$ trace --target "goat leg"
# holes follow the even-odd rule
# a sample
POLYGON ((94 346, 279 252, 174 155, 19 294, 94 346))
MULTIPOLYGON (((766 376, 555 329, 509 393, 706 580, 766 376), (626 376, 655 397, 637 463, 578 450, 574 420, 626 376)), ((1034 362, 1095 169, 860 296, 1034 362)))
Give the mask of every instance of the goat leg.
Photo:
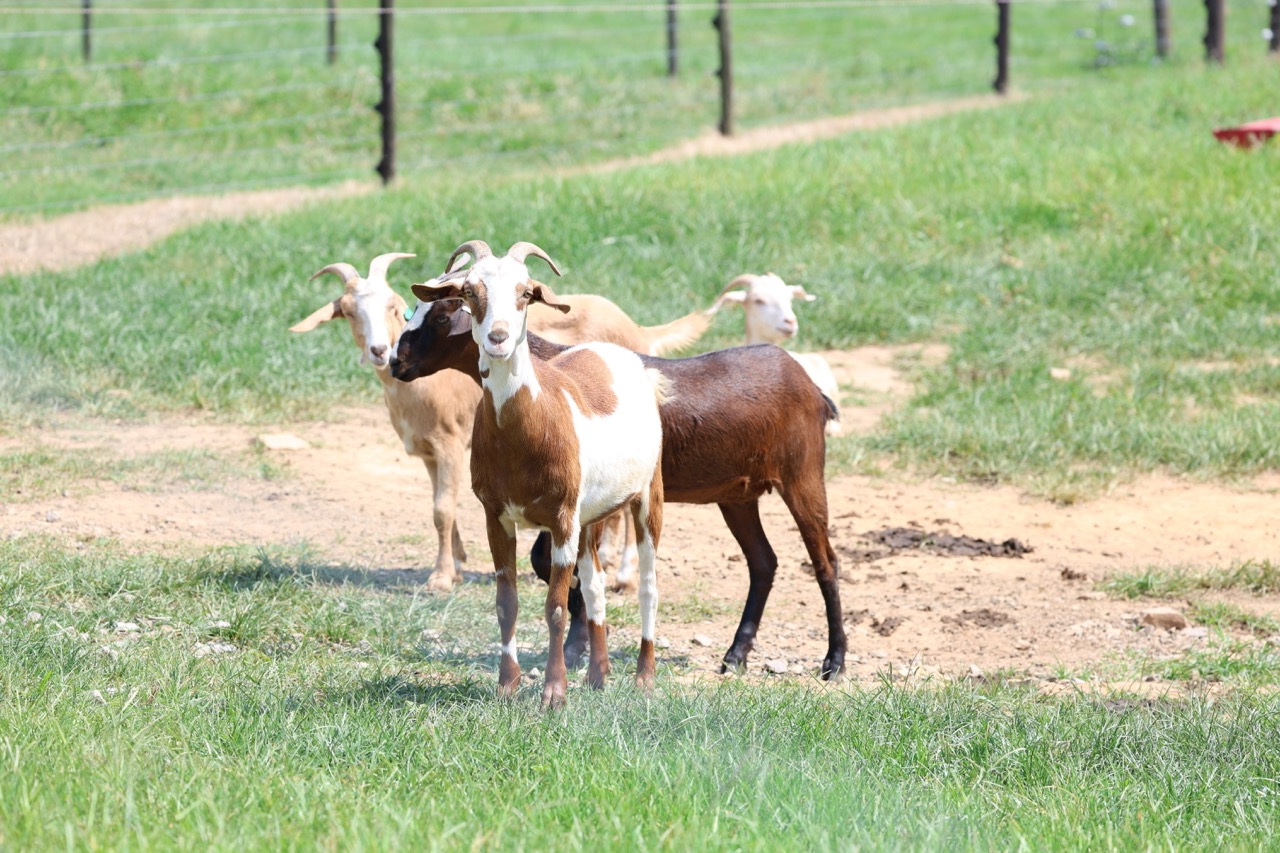
MULTIPOLYGON (((585 615, 584 599, 579 578, 578 584, 571 581, 568 596, 568 608, 570 619, 565 645, 566 666, 575 669, 581 665, 582 659, 588 648, 589 638, 585 615)), ((530 561, 536 576, 545 583, 549 583, 551 576, 551 535, 546 530, 539 532, 530 553, 530 561)))
POLYGON ((587 684, 594 689, 602 689, 610 669, 608 653, 605 615, 606 611, 605 573, 599 562, 599 543, 604 525, 597 523, 586 528, 581 536, 577 568, 580 590, 586 609, 588 630, 590 638, 590 657, 587 676, 587 684))
POLYGON ((823 680, 838 681, 843 676, 847 646, 847 639, 844 631, 838 584, 838 558, 830 543, 828 532, 828 519, 825 486, 821 482, 807 488, 801 483, 781 495, 793 516, 810 557, 824 602, 829 634, 829 647, 820 673, 823 680))
POLYGON ((549 643, 542 703, 544 708, 555 710, 562 707, 566 702, 567 676, 565 661, 564 641, 567 618, 567 602, 569 587, 580 546, 581 529, 571 523, 568 530, 553 532, 552 567, 544 611, 549 633, 549 643))
POLYGON ((745 670, 748 655, 752 649, 766 603, 770 594, 776 573, 777 560, 761 524, 758 501, 718 505, 724 519, 745 557, 749 572, 749 590, 743 613, 732 644, 723 659, 721 673, 745 670))
POLYGON ((515 566, 516 556, 516 541, 514 529, 508 529, 495 514, 487 513, 486 524, 490 548, 494 561, 496 584, 496 607, 501 639, 501 654, 499 666, 499 695, 512 696, 519 687, 520 671, 514 638, 519 608, 515 566))
POLYGON ((656 662, 655 649, 658 596, 656 577, 656 551, 660 539, 663 519, 663 496, 661 468, 655 470, 648 493, 640 495, 633 504, 633 519, 637 537, 641 631, 641 640, 636 673, 636 685, 644 691, 650 690, 656 677, 656 662))

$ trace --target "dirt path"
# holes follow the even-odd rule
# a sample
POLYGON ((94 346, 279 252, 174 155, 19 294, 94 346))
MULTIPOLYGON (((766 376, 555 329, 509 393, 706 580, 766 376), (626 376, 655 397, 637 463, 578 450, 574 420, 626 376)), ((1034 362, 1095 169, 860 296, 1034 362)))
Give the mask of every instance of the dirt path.
MULTIPOLYGON (((350 181, 337 186, 314 188, 299 187, 232 193, 215 196, 161 198, 128 205, 108 205, 36 222, 0 225, 0 274, 27 274, 41 270, 62 270, 90 264, 103 258, 140 250, 178 231, 206 221, 281 213, 313 202, 376 192, 378 183, 350 181)), ((642 157, 622 158, 571 170, 564 173, 595 173, 704 156, 729 156, 833 137, 841 134, 890 127, 963 111, 989 108, 1011 102, 1010 98, 984 96, 868 111, 795 124, 759 128, 728 138, 712 133, 642 157)))

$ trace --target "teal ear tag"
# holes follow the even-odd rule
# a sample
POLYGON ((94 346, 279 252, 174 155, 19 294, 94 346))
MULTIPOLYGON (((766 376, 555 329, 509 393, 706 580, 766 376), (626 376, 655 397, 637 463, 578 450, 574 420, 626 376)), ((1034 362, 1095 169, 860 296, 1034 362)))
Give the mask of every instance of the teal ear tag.
POLYGON ((407 307, 404 311, 404 318, 406 321, 411 320, 413 315, 416 309, 407 307))

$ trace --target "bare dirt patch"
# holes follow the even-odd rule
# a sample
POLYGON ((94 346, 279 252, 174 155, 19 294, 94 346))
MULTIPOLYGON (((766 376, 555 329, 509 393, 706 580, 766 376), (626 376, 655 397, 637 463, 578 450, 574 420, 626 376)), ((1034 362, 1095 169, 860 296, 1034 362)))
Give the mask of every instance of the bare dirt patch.
MULTIPOLYGON (((1157 566, 1224 566, 1243 559, 1280 559, 1280 527, 1274 524, 1280 477, 1242 488, 1153 476, 1090 502, 1065 507, 1029 498, 1012 488, 848 476, 829 482, 833 541, 843 556, 841 589, 855 677, 870 680, 886 670, 953 676, 1008 670, 1046 679, 1064 670, 1091 670, 1125 657, 1154 658, 1176 654, 1210 641, 1204 630, 1168 631, 1139 625, 1145 603, 1110 600, 1091 585, 1111 572, 1157 566), (1031 548, 1019 556, 956 555, 927 548, 888 549, 872 540, 875 532, 898 528, 999 542, 1015 539, 1031 548), (848 555, 870 547, 888 551, 869 563, 848 555)), ((409 570, 423 580, 434 556, 429 483, 420 463, 406 456, 379 406, 352 409, 335 421, 272 425, 261 429, 181 422, 134 425, 104 423, 11 438, 6 445, 135 455, 189 447, 227 454, 263 454, 286 475, 276 480, 236 477, 212 484, 161 483, 142 490, 105 482, 37 502, 0 495, 0 535, 48 534, 71 542, 104 535, 141 549, 202 548, 236 544, 307 547, 314 558, 361 568, 409 570), (309 445, 293 451, 254 450, 256 435, 291 432, 309 445)), ((747 589, 746 566, 715 507, 669 504, 660 556, 662 654, 691 663, 697 673, 714 674, 733 633, 747 589)), ((795 527, 780 499, 770 495, 762 501, 763 521, 780 559, 779 574, 752 659, 753 667, 811 674, 826 650, 822 602, 795 527)), ((489 577, 481 509, 470 492, 463 492, 460 521, 469 550, 471 579, 489 577)), ((1280 596, 1248 597, 1249 610, 1280 617, 1280 596)))

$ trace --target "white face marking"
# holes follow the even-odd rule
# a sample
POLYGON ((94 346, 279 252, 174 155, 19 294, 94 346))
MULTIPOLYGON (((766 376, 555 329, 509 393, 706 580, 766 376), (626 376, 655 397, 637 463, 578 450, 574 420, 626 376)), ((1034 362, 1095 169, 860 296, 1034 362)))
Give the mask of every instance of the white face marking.
POLYGON ((409 332, 414 331, 420 327, 425 320, 426 315, 429 310, 432 303, 418 302, 414 309, 412 314, 405 327, 403 332, 409 332))
POLYGON ((517 303, 517 288, 529 281, 528 267, 523 263, 507 257, 490 257, 476 263, 467 279, 468 286, 484 288, 486 299, 485 316, 472 326, 473 339, 492 360, 503 361, 509 359, 519 344, 525 339, 527 314, 517 303), (508 333, 505 340, 495 342, 489 335, 502 328, 508 333))
POLYGON ((395 294, 387 285, 361 280, 354 292, 357 319, 364 339, 364 351, 361 358, 378 367, 386 367, 398 339, 398 331, 393 341, 393 333, 388 324, 388 317, 396 299, 395 294))

